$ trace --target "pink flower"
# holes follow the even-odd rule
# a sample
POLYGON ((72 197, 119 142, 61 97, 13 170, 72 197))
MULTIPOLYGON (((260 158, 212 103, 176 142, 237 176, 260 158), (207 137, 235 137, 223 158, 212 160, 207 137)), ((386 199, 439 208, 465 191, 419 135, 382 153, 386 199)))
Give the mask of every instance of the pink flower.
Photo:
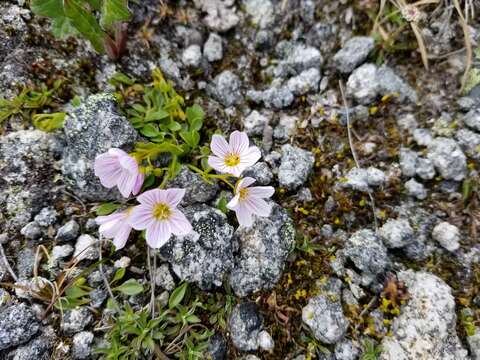
POLYGON ((116 250, 122 249, 124 247, 132 229, 128 221, 132 208, 130 208, 124 211, 118 212, 105 216, 98 216, 95 220, 98 225, 100 225, 99 230, 100 234, 106 238, 112 239, 115 246, 116 250))
POLYGON ((122 150, 117 148, 111 148, 105 153, 101 154, 96 157, 94 167, 95 175, 99 177, 101 184, 107 188, 112 188, 116 185, 123 197, 128 197, 132 194, 136 195, 140 190, 144 180, 144 175, 140 173, 138 165, 135 159, 122 150))
POLYGON ((134 207, 130 219, 130 223, 133 228, 137 230, 142 230, 146 229, 145 237, 149 246, 153 248, 160 248, 168 241, 172 233, 176 235, 187 235, 192 229, 191 224, 182 212, 176 208, 185 194, 185 190, 173 188, 168 190, 155 189, 147 191, 137 197, 140 205, 134 207))
POLYGON ((235 195, 231 201, 227 204, 227 208, 235 211, 238 221, 241 226, 249 227, 253 224, 252 214, 263 217, 269 216, 270 214, 271 208, 263 198, 270 198, 275 192, 274 188, 270 186, 266 186, 248 187, 255 182, 255 179, 246 176, 237 183, 236 188, 235 195))
POLYGON ((229 143, 220 135, 213 135, 210 146, 214 156, 209 156, 208 163, 212 168, 222 173, 227 173, 239 177, 246 168, 255 164, 260 159, 261 155, 260 150, 255 146, 249 146, 249 139, 245 132, 234 131, 230 136, 229 143))

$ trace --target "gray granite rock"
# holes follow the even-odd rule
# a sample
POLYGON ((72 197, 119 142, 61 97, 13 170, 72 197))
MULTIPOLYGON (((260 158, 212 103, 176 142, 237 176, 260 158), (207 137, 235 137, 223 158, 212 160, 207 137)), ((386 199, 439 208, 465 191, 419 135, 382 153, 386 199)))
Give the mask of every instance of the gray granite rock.
POLYGON ((258 104, 263 103, 267 108, 280 109, 290 106, 293 103, 294 97, 293 93, 285 86, 283 86, 281 81, 276 81, 274 80, 269 88, 265 90, 247 90, 246 97, 250 100, 258 104))
POLYGON ((251 177, 256 180, 255 185, 269 185, 273 180, 273 174, 269 166, 264 162, 259 162, 254 165, 246 169, 243 173, 243 177, 251 177))
POLYGON ((34 217, 34 221, 39 225, 42 227, 47 227, 55 224, 57 220, 58 214, 54 208, 50 207, 44 207, 46 208, 42 208, 40 212, 34 217))
POLYGON ((243 101, 242 88, 242 83, 239 77, 228 69, 219 74, 213 79, 213 83, 208 88, 210 93, 222 104, 227 107, 237 104, 243 101))
POLYGON ((363 229, 356 232, 348 239, 345 245, 345 249, 344 249, 346 257, 351 259, 357 268, 366 273, 375 275, 383 272, 387 266, 388 260, 387 250, 378 236, 372 231, 367 229, 363 229))
POLYGON ((344 315, 340 301, 331 301, 328 296, 318 295, 316 297, 310 298, 307 305, 302 309, 302 320, 311 330, 315 338, 327 344, 334 344, 341 340, 344 336, 348 327, 348 321, 344 315))
POLYGON ((183 64, 189 67, 198 67, 200 64, 202 60, 202 53, 201 48, 198 44, 194 44, 189 46, 183 51, 182 56, 182 60, 183 64))
POLYGON ((251 18, 252 23, 260 29, 264 29, 269 27, 273 24, 275 19, 274 6, 270 0, 243 0, 243 5, 246 12, 251 18))
POLYGON ((398 276, 399 280, 404 281, 409 293, 409 300, 402 308, 399 316, 393 320, 392 330, 393 335, 384 338, 381 344, 382 351, 379 360, 406 359, 455 360, 465 360, 469 359, 467 352, 463 347, 456 333, 456 325, 455 302, 450 287, 437 277, 429 273, 423 272, 415 272, 410 270, 400 272, 398 276))
POLYGON ((172 291, 175 287, 176 286, 175 281, 171 273, 167 264, 162 264, 156 269, 155 274, 155 278, 154 276, 156 286, 169 291, 172 291))
POLYGON ((429 146, 433 139, 432 131, 430 129, 418 128, 414 130, 413 131, 413 137, 416 143, 421 146, 429 146))
POLYGON ((374 47, 374 39, 371 37, 360 36, 356 36, 351 38, 344 44, 343 48, 334 55, 333 60, 335 67, 341 72, 346 74, 350 73, 359 65, 365 61, 367 57, 374 47))
POLYGON ((88 326, 93 322, 93 317, 90 311, 87 307, 77 307, 77 308, 65 311, 60 326, 62 331, 67 334, 74 334, 84 330, 88 326))
POLYGON ((215 333, 211 338, 210 336, 207 352, 208 354, 211 358, 211 360, 225 360, 226 355, 227 351, 226 343, 223 337, 220 333, 215 333))
POLYGON ((61 154, 62 148, 61 142, 52 134, 36 130, 20 130, 0 137, 0 171, 2 175, 0 181, 0 211, 8 220, 8 227, 17 230, 22 227, 31 220, 33 215, 50 201, 55 192, 50 191, 54 188, 55 162, 61 154))
POLYGON ((67 145, 64 152, 64 160, 62 168, 63 173, 76 195, 88 200, 97 201, 104 201, 120 198, 120 194, 117 189, 107 189, 102 186, 99 180, 94 174, 94 163, 95 157, 113 147, 120 148, 127 148, 138 140, 137 132, 126 118, 118 112, 114 96, 110 94, 96 94, 88 97, 81 105, 70 112, 65 121, 64 128, 67 145))
POLYGON ((27 246, 20 250, 17 254, 16 265, 17 275, 20 279, 24 279, 28 278, 32 276, 35 262, 35 250, 31 247, 27 246))
POLYGON ((387 248, 398 248, 406 246, 414 241, 414 232, 407 219, 389 219, 379 230, 378 234, 387 248))
POLYGON ((317 92, 320 84, 321 77, 319 69, 315 68, 311 68, 301 72, 299 75, 290 78, 286 83, 286 87, 293 95, 297 96, 304 95, 311 92, 317 92))
POLYGON ((208 38, 204 45, 203 50, 203 54, 207 61, 212 62, 221 60, 223 57, 223 52, 222 37, 215 33, 210 33, 208 38))
POLYGON ((92 332, 87 331, 83 331, 74 335, 72 341, 72 355, 73 359, 89 359, 92 354, 93 350, 92 346, 93 344, 94 336, 92 332))
POLYGON ((80 231, 80 227, 78 223, 74 220, 72 219, 60 227, 57 232, 55 239, 59 242, 69 242, 75 240, 78 236, 80 231))
POLYGON ((455 251, 459 249, 460 245, 459 241, 461 237, 460 235, 460 231, 458 227, 447 222, 441 222, 435 226, 432 233, 432 237, 444 248, 449 251, 455 251))
POLYGON ((405 182, 405 187, 408 195, 413 197, 419 200, 423 200, 426 199, 428 194, 426 189, 424 185, 418 182, 414 179, 413 178, 405 182))
POLYGON ((263 328, 263 321, 258 311, 256 304, 252 302, 236 305, 233 310, 229 320, 229 327, 231 339, 236 348, 242 351, 250 351, 258 349, 258 337, 263 328))
POLYGON ((348 339, 345 339, 335 345, 335 360, 357 360, 359 357, 361 352, 361 348, 358 343, 348 339))
POLYGON ((464 123, 470 128, 475 131, 480 132, 480 107, 476 107, 468 112, 464 117, 464 123))
POLYGON ((98 250, 97 239, 87 234, 83 234, 76 240, 74 252, 73 256, 78 260, 86 259, 89 260, 95 260, 99 257, 98 250))
POLYGON ((465 178, 467 170, 466 162, 466 158, 459 146, 453 139, 439 137, 434 139, 428 148, 428 157, 432 162, 443 178, 449 180, 461 181, 465 178))
POLYGON ((218 185, 216 183, 210 184, 204 181, 200 175, 191 171, 188 167, 183 165, 180 170, 180 171, 174 179, 168 182, 168 186, 172 188, 175 187, 181 188, 186 190, 184 198, 182 200, 181 205, 184 206, 192 205, 196 203, 205 203, 213 199, 216 195, 219 189, 218 185))
POLYGON ((418 99, 417 95, 414 89, 413 89, 389 67, 386 65, 382 65, 378 70, 376 75, 376 79, 379 84, 379 96, 394 94, 398 94, 399 101, 409 101, 413 103, 416 103, 418 99))
POLYGON ((20 232, 24 237, 28 239, 33 240, 39 239, 42 235, 43 231, 41 227, 36 221, 32 221, 25 225, 20 231, 20 232))
POLYGON ((464 152, 471 157, 478 160, 480 159, 480 134, 470 130, 466 129, 460 129, 456 132, 455 137, 458 143, 464 152))
POLYGON ((472 358, 472 360, 480 360, 480 329, 479 331, 477 327, 477 331, 471 336, 467 336, 467 340, 470 350, 472 358))
POLYGON ((17 360, 50 360, 52 356, 52 350, 54 346, 57 339, 56 338, 54 330, 52 327, 47 327, 42 330, 40 335, 34 338, 27 343, 20 346, 11 353, 9 355, 8 359, 17 360))
POLYGON ((40 331, 40 325, 32 309, 24 304, 12 304, 0 307, 0 351, 1 351, 26 343, 40 331))
POLYGON ((403 175, 407 177, 412 177, 415 175, 416 171, 416 163, 418 158, 418 154, 416 152, 406 148, 401 148, 400 151, 400 165, 402 172, 403 175))
POLYGON ((203 19, 203 21, 210 30, 218 32, 225 32, 233 28, 239 23, 240 19, 236 12, 235 1, 233 0, 194 0, 195 6, 207 14, 203 19))
POLYGON ((184 209, 184 213, 191 223, 193 227, 193 231, 189 234, 184 236, 175 236, 162 248, 161 253, 165 260, 171 264, 172 269, 179 278, 186 281, 196 283, 201 289, 209 289, 215 286, 221 286, 224 278, 229 273, 233 266, 233 246, 232 242, 233 228, 227 222, 226 216, 218 210, 203 204, 190 206, 184 209))
POLYGON ((279 62, 274 71, 274 76, 285 78, 285 77, 298 75, 304 71, 313 68, 320 70, 323 64, 323 58, 319 50, 313 47, 300 43, 296 43, 282 42, 277 45, 277 51, 282 59, 279 62))
POLYGON ((374 167, 370 167, 366 169, 360 168, 355 167, 349 171, 339 184, 340 187, 346 187, 355 190, 363 192, 367 192, 371 191, 373 187, 383 186, 385 182, 386 178, 384 172, 374 167))
POLYGON ((237 296, 242 297, 262 289, 269 289, 275 286, 281 276, 286 259, 293 245, 295 232, 292 221, 286 211, 276 204, 271 201, 272 207, 272 211, 269 217, 258 217, 257 216, 251 228, 239 227, 234 234, 234 239, 239 247, 238 253, 235 258, 235 264, 229 278, 230 285, 237 296))
POLYGON ((265 126, 268 125, 271 119, 271 115, 267 114, 261 113, 255 110, 253 110, 243 121, 244 131, 250 136, 258 136, 263 134, 265 126))
POLYGON ((278 172, 278 178, 280 186, 285 187, 290 190, 298 189, 301 186, 306 182, 313 169, 315 159, 313 154, 309 151, 287 144, 282 146, 282 154, 281 163, 278 172))

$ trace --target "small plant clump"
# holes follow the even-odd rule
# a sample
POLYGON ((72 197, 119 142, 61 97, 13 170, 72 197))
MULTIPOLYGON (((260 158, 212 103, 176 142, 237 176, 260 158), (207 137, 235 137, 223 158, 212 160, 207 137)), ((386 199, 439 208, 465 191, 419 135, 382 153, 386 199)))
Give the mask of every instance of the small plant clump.
POLYGON ((106 52, 112 59, 117 59, 121 56, 125 49, 126 43, 126 28, 123 24, 128 21, 130 17, 127 0, 89 0, 85 1, 79 0, 32 0, 31 5, 31 9, 33 13, 39 16, 50 18, 52 22, 51 30, 56 37, 61 38, 80 35, 87 39, 96 51, 100 53, 106 52))

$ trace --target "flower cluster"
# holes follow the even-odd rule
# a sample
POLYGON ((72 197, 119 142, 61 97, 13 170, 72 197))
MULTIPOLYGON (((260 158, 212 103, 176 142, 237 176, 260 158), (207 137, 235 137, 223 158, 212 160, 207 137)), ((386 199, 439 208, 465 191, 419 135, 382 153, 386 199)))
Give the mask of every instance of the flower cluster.
MULTIPOLYGON (((153 248, 160 248, 168 241, 171 235, 186 235, 192 230, 191 224, 182 212, 177 208, 185 194, 185 190, 176 188, 164 189, 158 188, 146 191, 136 197, 139 204, 106 216, 98 216, 95 221, 100 225, 99 232, 107 238, 112 239, 117 250, 124 247, 132 229, 145 231, 145 237, 148 245, 153 248)), ((240 178, 243 171, 257 162, 261 156, 260 150, 255 146, 250 146, 248 137, 244 132, 234 131, 230 136, 229 143, 221 135, 213 135, 210 147, 213 155, 208 157, 208 165, 225 176, 217 176, 234 189, 234 198, 226 205, 229 209, 235 211, 239 224, 247 227, 252 225, 253 221, 252 215, 265 216, 270 214, 270 207, 264 199, 271 197, 274 192, 274 188, 270 186, 251 186, 256 180, 250 177, 240 178), (239 178, 234 186, 228 181, 228 177, 239 178)), ((96 157, 94 168, 95 175, 99 177, 101 184, 107 188, 117 187, 122 195, 127 198, 131 195, 138 195, 145 179, 135 158, 119 149, 113 148, 96 157)))

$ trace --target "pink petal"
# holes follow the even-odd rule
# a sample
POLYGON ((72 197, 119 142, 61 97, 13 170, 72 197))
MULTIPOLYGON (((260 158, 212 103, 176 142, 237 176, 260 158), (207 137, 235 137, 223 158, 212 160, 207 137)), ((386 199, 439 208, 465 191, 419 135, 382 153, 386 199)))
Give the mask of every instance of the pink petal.
POLYGON ((229 140, 229 144, 232 151, 232 152, 236 153, 241 154, 248 149, 249 145, 249 140, 247 135, 245 132, 235 131, 231 133, 229 140))
POLYGON ((103 216, 99 216, 95 218, 95 222, 99 225, 113 221, 116 221, 120 219, 125 218, 125 212, 116 212, 109 215, 103 216))
POLYGON ((180 203, 184 196, 186 191, 185 189, 173 188, 172 188, 165 190, 166 192, 166 203, 172 207, 175 207, 180 203))
POLYGON ((249 196, 257 198, 269 198, 275 193, 275 189, 271 186, 255 186, 257 187, 253 187, 249 188, 249 196))
POLYGON ((254 165, 261 157, 261 153, 258 147, 254 146, 252 146, 244 150, 240 155, 241 164, 246 167, 248 167, 254 165))
POLYGON ((209 156, 208 159, 208 165, 218 172, 225 173, 227 172, 227 167, 222 159, 219 158, 215 156, 209 156))
POLYGON ((150 247, 155 248, 159 248, 163 246, 169 239, 171 235, 171 229, 169 223, 166 221, 154 221, 146 230, 146 235, 145 233, 147 243, 150 247))
POLYGON ((254 178, 248 177, 246 177, 241 179, 237 182, 236 187, 237 191, 244 188, 248 187, 253 184, 256 180, 254 178))
POLYGON ((142 173, 138 173, 134 187, 132 191, 133 196, 134 195, 137 195, 140 191, 144 181, 144 174, 142 173))
POLYGON ((110 239, 114 238, 117 233, 119 228, 121 225, 121 221, 114 221, 106 223, 100 225, 99 230, 98 230, 100 234, 106 238, 110 239))
POLYGON ((127 171, 131 174, 133 174, 137 175, 138 173, 138 165, 136 161, 133 157, 132 157, 128 155, 124 156, 120 156, 118 157, 119 161, 120 164, 123 169, 127 171))
POLYGON ((223 136, 216 134, 212 135, 212 140, 210 146, 212 153, 221 158, 224 158, 227 154, 231 152, 230 146, 229 145, 223 137, 223 136))
POLYGON ((227 207, 228 209, 233 210, 234 210, 239 206, 240 196, 241 195, 237 194, 228 202, 227 207))
POLYGON ((101 154, 96 157, 94 165, 94 171, 95 175, 99 178, 102 185, 108 188, 113 188, 116 184, 117 180, 121 173, 121 167, 116 156, 114 156, 107 154, 101 154))
POLYGON ((245 227, 249 227, 252 225, 253 221, 252 216, 248 209, 242 204, 240 204, 235 211, 237 219, 240 225, 245 227))
POLYGON ((176 209, 174 209, 171 218, 167 221, 169 221, 172 233, 176 235, 185 235, 191 232, 192 228, 191 224, 185 216, 180 210, 176 209))
POLYGON ((231 167, 226 166, 226 173, 231 174, 236 177, 240 177, 241 174, 246 167, 242 166, 240 165, 242 164, 238 164, 238 165, 231 167))
POLYGON ((117 233, 113 239, 113 242, 115 246, 115 249, 118 250, 122 249, 125 245, 127 241, 132 229, 128 224, 125 224, 119 228, 117 233))
POLYGON ((133 174, 125 170, 123 170, 117 182, 117 186, 121 194, 126 198, 128 198, 132 192, 136 182, 137 174, 133 174))
POLYGON ((148 205, 143 205, 143 204, 134 207, 131 211, 131 213, 128 219, 129 224, 136 230, 142 230, 147 228, 154 220, 152 206, 148 205))
POLYGON ((108 151, 108 153, 114 156, 119 157, 124 156, 128 156, 128 154, 124 151, 122 149, 116 148, 110 148, 108 151))
POLYGON ((158 203, 158 198, 162 196, 161 193, 160 195, 161 191, 160 189, 154 189, 146 191, 137 197, 137 201, 141 203, 142 204, 152 206, 158 203))
POLYGON ((271 206, 264 200, 259 198, 249 197, 245 199, 243 203, 245 206, 250 212, 259 216, 265 217, 270 215, 271 210, 271 206))

